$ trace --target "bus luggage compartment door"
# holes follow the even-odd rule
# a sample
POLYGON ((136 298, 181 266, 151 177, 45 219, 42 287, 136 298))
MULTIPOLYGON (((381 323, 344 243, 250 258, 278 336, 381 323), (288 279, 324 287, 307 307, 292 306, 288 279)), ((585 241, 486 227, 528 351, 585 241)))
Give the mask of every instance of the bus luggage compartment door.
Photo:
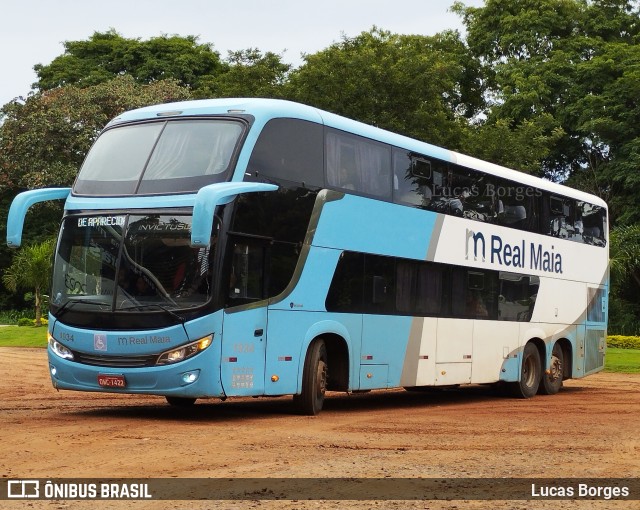
POLYGON ((227 396, 251 396, 264 394, 264 370, 266 343, 267 319, 267 307, 261 307, 254 309, 245 309, 238 312, 224 313, 222 342, 221 379, 224 391, 227 396))
POLYGON ((437 329, 436 354, 436 385, 466 384, 471 382, 473 342, 473 320, 449 319, 439 318, 437 329))

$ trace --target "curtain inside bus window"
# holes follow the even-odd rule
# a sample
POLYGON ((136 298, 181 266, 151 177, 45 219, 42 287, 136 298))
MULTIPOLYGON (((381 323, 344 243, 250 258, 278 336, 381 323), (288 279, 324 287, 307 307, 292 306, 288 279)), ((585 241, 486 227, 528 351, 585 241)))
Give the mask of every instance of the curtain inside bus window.
POLYGON ((416 294, 417 264, 409 261, 398 260, 397 265, 397 271, 396 282, 397 286, 396 299, 396 308, 401 314, 412 315, 415 306, 414 299, 416 294))
POLYGON ((389 200, 391 199, 391 150, 389 146, 362 138, 329 130, 326 136, 327 184, 347 191, 351 191, 389 200))
POLYGON ((443 285, 444 277, 444 269, 429 263, 419 264, 417 276, 416 297, 416 309, 417 315, 436 315, 441 313, 442 309, 442 304, 445 298, 443 285))
POLYGON ((396 289, 396 307, 398 312, 404 315, 417 316, 439 315, 442 311, 442 304, 446 299, 443 286, 445 268, 429 262, 414 262, 398 259, 397 264, 396 289))
POLYGON ((74 186, 74 193, 82 195, 121 195, 196 191, 205 185, 226 181, 232 159, 245 126, 241 121, 208 119, 204 120, 179 120, 152 122, 114 127, 102 133, 88 154, 74 186))
POLYGON ((143 177, 143 181, 181 177, 201 176, 219 174, 227 169, 237 141, 243 127, 238 122, 220 121, 213 122, 199 121, 175 121, 168 123, 159 140, 154 150, 143 177))
POLYGON ((87 155, 74 185, 74 193, 83 194, 134 194, 142 172, 157 139, 165 123, 148 123, 134 126, 124 126, 108 130, 101 134, 87 155))

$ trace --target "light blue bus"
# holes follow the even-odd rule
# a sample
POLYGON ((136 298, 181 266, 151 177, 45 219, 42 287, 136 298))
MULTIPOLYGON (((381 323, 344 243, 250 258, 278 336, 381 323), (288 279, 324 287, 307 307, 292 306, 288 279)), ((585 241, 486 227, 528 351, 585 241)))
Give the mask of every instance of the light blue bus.
POLYGON ((187 406, 202 398, 291 395, 300 412, 313 415, 321 411, 327 390, 349 392, 398 387, 413 389, 474 384, 502 384, 521 397, 558 393, 565 379, 582 377, 603 369, 608 295, 608 233, 606 204, 597 197, 300 104, 266 99, 218 99, 158 105, 123 113, 107 125, 88 154, 71 189, 36 189, 16 196, 9 213, 7 243, 19 247, 26 210, 37 201, 66 199, 56 252, 50 301, 48 355, 51 380, 57 389, 161 395, 172 405, 187 406))

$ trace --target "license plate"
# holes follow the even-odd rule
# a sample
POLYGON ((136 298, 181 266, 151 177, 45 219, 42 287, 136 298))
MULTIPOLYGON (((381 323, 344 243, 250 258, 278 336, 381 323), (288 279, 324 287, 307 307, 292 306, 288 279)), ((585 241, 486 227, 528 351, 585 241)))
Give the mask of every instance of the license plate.
POLYGON ((126 383, 124 375, 116 374, 98 374, 98 383, 101 387, 118 388, 126 388, 126 383))

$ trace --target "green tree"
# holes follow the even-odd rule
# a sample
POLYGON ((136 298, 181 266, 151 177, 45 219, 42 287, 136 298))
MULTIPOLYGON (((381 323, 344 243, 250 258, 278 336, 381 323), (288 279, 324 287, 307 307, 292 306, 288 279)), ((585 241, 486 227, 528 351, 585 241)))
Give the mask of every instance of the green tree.
POLYGON ((562 181, 612 200, 612 217, 627 222, 640 221, 640 208, 634 198, 640 191, 640 180, 637 176, 640 105, 637 86, 640 70, 640 43, 639 2, 628 0, 487 0, 483 8, 467 7, 461 2, 454 4, 454 10, 463 17, 467 30, 469 48, 482 63, 490 100, 487 112, 487 124, 506 119, 514 130, 526 122, 540 123, 540 118, 544 116, 547 136, 562 133, 554 142, 543 162, 542 174, 549 178, 562 181))
POLYGON ((196 97, 268 97, 272 98, 283 97, 283 87, 286 82, 292 66, 283 62, 281 56, 271 52, 263 54, 256 48, 229 52, 226 62, 228 66, 226 72, 202 77, 199 89, 193 92, 196 97))
POLYGON ((474 116, 483 106, 482 86, 478 63, 470 54, 456 32, 447 32, 431 37, 412 35, 398 35, 375 28, 352 38, 343 37, 341 41, 317 53, 304 56, 305 63, 290 75, 286 93, 289 98, 387 129, 451 148, 461 148, 468 119, 474 116))
POLYGON ((32 244, 21 249, 14 256, 11 264, 4 272, 2 278, 4 284, 10 291, 27 290, 33 291, 35 299, 35 325, 40 327, 42 316, 42 304, 43 292, 49 287, 51 276, 51 262, 55 240, 49 240, 38 244, 32 244))
POLYGON ((626 334, 640 334, 640 224, 618 226, 610 232, 610 266, 611 270, 610 329, 615 332, 626 334))
POLYGON ((543 162, 549 155, 553 146, 564 134, 563 130, 556 125, 553 118, 549 115, 542 115, 530 120, 526 120, 514 127, 509 119, 495 119, 471 125, 468 130, 469 133, 463 151, 478 158, 534 175, 540 175, 543 162))
POLYGON ((190 36, 164 35, 146 40, 124 38, 113 29, 104 33, 96 32, 86 41, 64 41, 64 53, 47 65, 37 64, 34 68, 39 80, 33 85, 37 90, 44 91, 67 85, 92 86, 109 81, 118 76, 125 74, 134 78, 136 82, 148 84, 160 80, 173 79, 183 86, 197 89, 203 76, 215 75, 224 71, 226 66, 220 59, 219 55, 210 44, 198 44, 198 37, 190 36))
POLYGON ((162 80, 146 85, 137 84, 130 76, 121 76, 110 81, 86 88, 67 86, 30 95, 25 102, 15 101, 3 106, 4 121, 0 128, 0 189, 16 190, 49 186, 68 186, 72 183, 85 155, 100 131, 107 122, 123 111, 152 104, 187 99, 190 95, 189 91, 174 81, 162 80))

